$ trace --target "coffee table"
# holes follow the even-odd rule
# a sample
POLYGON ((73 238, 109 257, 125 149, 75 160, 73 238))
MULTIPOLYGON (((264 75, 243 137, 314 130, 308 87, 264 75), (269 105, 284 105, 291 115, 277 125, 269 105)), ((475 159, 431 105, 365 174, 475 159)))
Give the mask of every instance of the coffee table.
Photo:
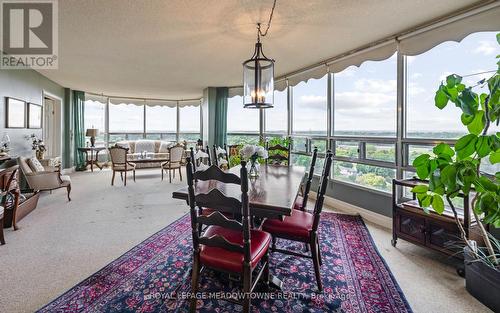
POLYGON ((160 165, 164 162, 169 161, 169 156, 163 155, 158 156, 154 155, 142 156, 139 154, 128 154, 127 157, 127 161, 133 163, 159 163, 160 165))

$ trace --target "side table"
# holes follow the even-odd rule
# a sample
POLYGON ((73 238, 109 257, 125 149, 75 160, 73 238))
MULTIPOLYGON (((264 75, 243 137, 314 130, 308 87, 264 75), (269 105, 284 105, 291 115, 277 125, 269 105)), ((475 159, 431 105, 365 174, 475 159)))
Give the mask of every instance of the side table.
POLYGON ((81 147, 77 150, 85 154, 86 164, 85 163, 86 168, 89 164, 90 165, 91 173, 92 171, 93 173, 94 165, 98 167, 101 171, 102 170, 102 166, 98 164, 98 156, 99 152, 106 149, 105 147, 81 147))

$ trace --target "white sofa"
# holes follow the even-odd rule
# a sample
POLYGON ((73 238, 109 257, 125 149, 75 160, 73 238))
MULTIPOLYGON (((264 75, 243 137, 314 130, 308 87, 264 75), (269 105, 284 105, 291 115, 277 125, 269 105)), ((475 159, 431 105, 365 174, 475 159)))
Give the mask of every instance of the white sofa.
MULTIPOLYGON (((149 140, 139 139, 141 140, 120 141, 115 144, 118 146, 130 149, 127 153, 140 155, 141 153, 146 152, 149 154, 153 154, 156 156, 168 158, 168 148, 174 145, 176 143, 157 140, 149 140)), ((149 168, 160 167, 161 162, 156 162, 140 162, 136 163, 136 168, 149 168)))

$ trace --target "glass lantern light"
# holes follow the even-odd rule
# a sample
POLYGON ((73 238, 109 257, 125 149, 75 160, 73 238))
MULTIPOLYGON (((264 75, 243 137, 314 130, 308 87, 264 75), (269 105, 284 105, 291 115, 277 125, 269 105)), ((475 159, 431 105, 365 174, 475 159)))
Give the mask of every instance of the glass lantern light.
POLYGON ((254 55, 243 63, 243 83, 244 95, 243 99, 245 108, 254 108, 259 109, 272 108, 274 101, 274 60, 266 57, 263 52, 260 40, 260 33, 258 33, 257 42, 255 45, 254 55))

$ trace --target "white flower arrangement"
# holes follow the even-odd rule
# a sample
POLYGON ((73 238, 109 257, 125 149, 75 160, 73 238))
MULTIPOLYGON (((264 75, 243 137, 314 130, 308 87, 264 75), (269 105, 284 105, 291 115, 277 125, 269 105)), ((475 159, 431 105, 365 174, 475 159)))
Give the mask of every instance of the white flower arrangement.
POLYGON ((267 159, 268 157, 268 152, 265 148, 261 146, 251 145, 245 145, 240 151, 240 153, 243 159, 249 160, 253 162, 257 161, 259 159, 267 159))

